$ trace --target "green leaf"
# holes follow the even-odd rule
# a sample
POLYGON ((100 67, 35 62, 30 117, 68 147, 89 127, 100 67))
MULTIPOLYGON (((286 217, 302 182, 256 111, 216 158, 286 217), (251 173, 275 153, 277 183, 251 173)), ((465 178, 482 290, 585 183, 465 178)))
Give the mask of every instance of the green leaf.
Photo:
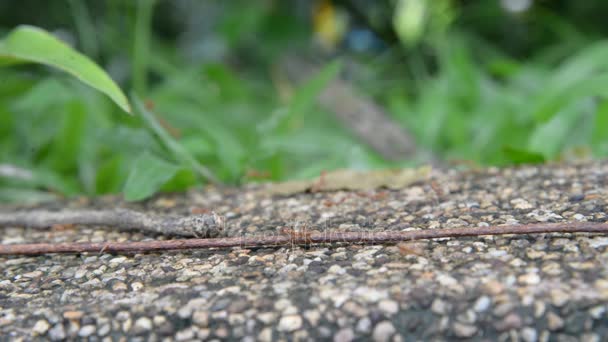
POLYGON ((154 116, 155 115, 147 110, 137 95, 133 93, 132 96, 132 100, 138 113, 139 113, 148 127, 150 129, 156 134, 162 143, 175 157, 177 159, 187 164, 195 171, 203 177, 211 182, 218 183, 218 182, 214 175, 205 167, 198 162, 194 156, 167 132, 160 124, 154 116))
POLYGON ((135 161, 124 187, 124 196, 126 201, 135 201, 144 199, 149 197, 157 191, 168 181, 173 177, 180 168, 165 161, 153 155, 146 151, 135 161))
POLYGON ((597 108, 594 125, 594 129, 592 135, 592 141, 593 145, 599 145, 608 142, 608 100, 602 100, 597 108))
POLYGON ((98 66, 88 58, 73 49, 49 33, 37 27, 22 25, 10 32, 0 43, 0 66, 17 63, 28 62, 40 63, 61 69, 108 96, 127 113, 131 113, 131 108, 125 95, 112 79, 98 66))
POLYGON ((515 164, 533 164, 542 163, 546 160, 542 154, 510 146, 505 146, 503 149, 504 154, 509 161, 515 164))
POLYGON ((313 77, 304 84, 298 88, 290 104, 287 116, 287 118, 291 118, 302 115, 314 105, 318 95, 332 79, 336 77, 342 68, 342 64, 338 61, 333 62, 328 64, 313 77))

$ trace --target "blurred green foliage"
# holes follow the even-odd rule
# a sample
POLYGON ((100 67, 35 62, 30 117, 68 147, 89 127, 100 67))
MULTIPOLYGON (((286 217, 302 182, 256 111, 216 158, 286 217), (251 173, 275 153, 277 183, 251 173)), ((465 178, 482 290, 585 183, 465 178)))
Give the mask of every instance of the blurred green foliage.
POLYGON ((127 93, 132 90, 138 95, 136 116, 128 116, 105 96, 56 70, 30 65, 0 68, 0 163, 28 171, 22 176, 0 175, 0 201, 35 201, 49 199, 49 192, 62 195, 124 193, 129 200, 143 199, 158 191, 179 191, 207 181, 210 176, 231 184, 258 179, 275 180, 316 176, 321 171, 342 167, 367 168, 412 165, 413 160, 389 164, 341 126, 330 113, 316 106, 316 96, 333 77, 346 77, 377 100, 402 125, 412 133, 421 148, 430 149, 443 160, 470 160, 476 163, 499 165, 549 161, 574 155, 605 157, 608 153, 608 42, 602 40, 608 33, 602 14, 608 12, 608 3, 601 1, 491 1, 487 2, 412 0, 380 1, 245 1, 68 1, 44 2, 24 0, 17 2, 0 2, 0 38, 19 24, 31 24, 49 30, 98 63, 127 93), (276 63, 285 53, 304 51, 326 65, 308 82, 291 89, 276 79, 276 63), (334 57, 354 63, 357 68, 340 71, 334 57), (328 37, 329 45, 313 43, 328 37))

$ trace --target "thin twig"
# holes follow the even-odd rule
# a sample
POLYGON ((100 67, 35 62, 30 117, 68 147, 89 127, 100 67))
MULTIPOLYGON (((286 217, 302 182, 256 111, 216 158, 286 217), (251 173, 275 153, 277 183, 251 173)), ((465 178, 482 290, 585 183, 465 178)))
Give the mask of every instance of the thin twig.
POLYGON ((173 250, 242 247, 274 247, 294 245, 304 245, 324 243, 334 244, 338 243, 355 244, 388 244, 414 240, 489 235, 555 233, 575 233, 579 232, 594 233, 608 233, 608 223, 580 222, 573 223, 549 223, 522 225, 512 225, 464 228, 433 229, 399 232, 395 231, 373 232, 332 232, 263 236, 201 239, 187 239, 156 241, 91 243, 30 244, 0 245, 0 255, 35 255, 51 253, 80 253, 84 252, 109 253, 147 252, 173 250))
POLYGON ((215 213, 186 216, 163 216, 123 209, 114 210, 87 210, 59 211, 55 212, 49 211, 28 211, 5 213, 0 213, 0 227, 11 227, 46 228, 55 225, 66 225, 70 224, 94 226, 107 226, 121 230, 136 230, 167 235, 187 237, 216 237, 224 235, 224 219, 215 213))

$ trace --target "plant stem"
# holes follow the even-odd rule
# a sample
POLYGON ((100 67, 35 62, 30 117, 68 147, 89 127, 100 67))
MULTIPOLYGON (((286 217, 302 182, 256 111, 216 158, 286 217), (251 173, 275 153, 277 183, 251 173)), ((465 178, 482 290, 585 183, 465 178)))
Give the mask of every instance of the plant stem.
POLYGON ((280 234, 269 236, 259 236, 203 239, 184 239, 157 241, 90 243, 62 243, 56 244, 48 243, 30 244, 0 245, 0 255, 37 255, 51 253, 73 253, 94 252, 121 253, 146 252, 174 250, 220 248, 239 247, 275 247, 295 245, 324 244, 389 244, 415 240, 441 238, 453 238, 469 236, 496 235, 514 234, 518 235, 546 233, 575 233, 579 232, 594 233, 608 233, 608 223, 586 222, 576 222, 574 223, 547 223, 523 225, 512 225, 464 228, 430 229, 403 232, 395 231, 373 232, 336 232, 284 234, 280 234))
POLYGON ((135 29, 133 45, 133 56, 132 60, 133 66, 133 86, 136 92, 142 96, 145 96, 147 85, 147 65, 149 57, 151 24, 153 11, 156 1, 157 0, 138 0, 137 2, 135 24, 135 29))

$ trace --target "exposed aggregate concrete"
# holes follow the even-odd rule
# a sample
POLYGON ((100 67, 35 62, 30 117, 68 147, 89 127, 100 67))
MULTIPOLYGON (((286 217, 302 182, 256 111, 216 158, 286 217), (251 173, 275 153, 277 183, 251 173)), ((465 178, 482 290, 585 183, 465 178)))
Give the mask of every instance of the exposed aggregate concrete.
MULTIPOLYGON (((133 341, 222 339, 255 340, 323 340, 346 341, 362 339, 378 341, 470 339, 496 341, 512 340, 535 341, 599 341, 608 335, 608 236, 585 234, 544 234, 532 236, 490 236, 415 242, 401 248, 394 246, 313 246, 309 247, 207 250, 128 255, 95 254, 0 258, 0 336, 9 339, 84 339, 110 341, 126 335, 133 341)), ((607 221, 608 165, 605 161, 573 165, 532 166, 499 170, 434 172, 432 179, 397 191, 303 193, 290 196, 267 196, 259 185, 239 189, 194 191, 183 195, 165 195, 140 205, 123 203, 111 197, 46 204, 45 209, 124 206, 154 212, 186 213, 213 210, 228 217, 230 235, 275 234, 278 227, 352 231, 421 229, 544 222, 607 221)), ((59 227, 48 230, 34 230, 15 227, 3 230, 2 243, 140 240, 166 238, 114 231, 109 228, 59 227)))

